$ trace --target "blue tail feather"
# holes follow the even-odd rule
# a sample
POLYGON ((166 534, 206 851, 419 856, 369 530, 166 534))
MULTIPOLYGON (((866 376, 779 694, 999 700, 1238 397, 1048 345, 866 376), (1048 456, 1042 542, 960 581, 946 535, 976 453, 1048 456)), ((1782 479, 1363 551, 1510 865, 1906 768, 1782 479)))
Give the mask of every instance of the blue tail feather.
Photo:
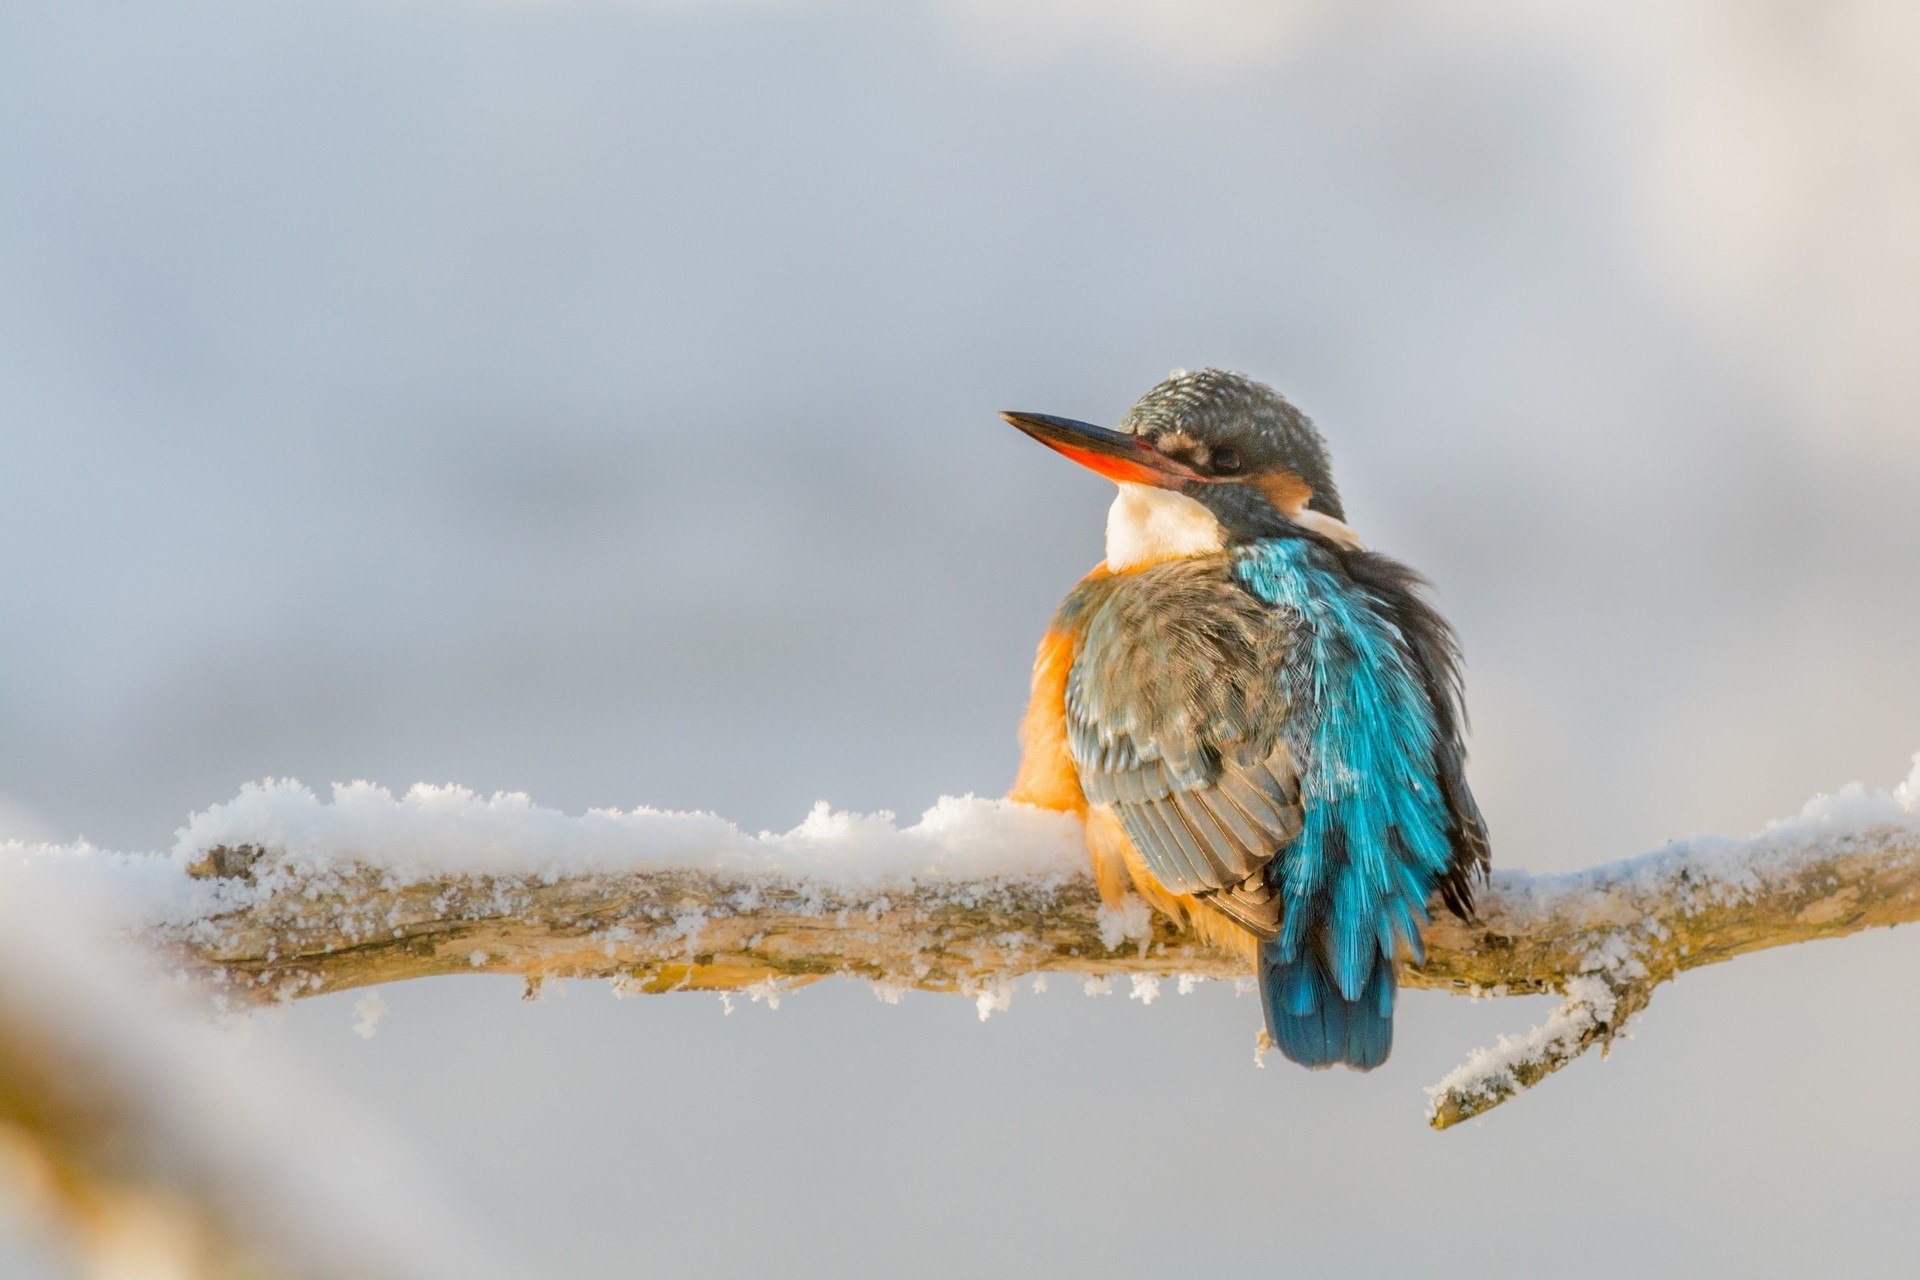
POLYGON ((1363 1072, 1383 1064, 1391 1051, 1393 1010, 1396 981, 1392 961, 1377 954, 1357 999, 1345 999, 1318 945, 1305 946, 1291 959, 1285 959, 1277 943, 1267 943, 1262 949, 1258 968, 1269 1037, 1289 1060, 1316 1069, 1342 1064, 1363 1072))

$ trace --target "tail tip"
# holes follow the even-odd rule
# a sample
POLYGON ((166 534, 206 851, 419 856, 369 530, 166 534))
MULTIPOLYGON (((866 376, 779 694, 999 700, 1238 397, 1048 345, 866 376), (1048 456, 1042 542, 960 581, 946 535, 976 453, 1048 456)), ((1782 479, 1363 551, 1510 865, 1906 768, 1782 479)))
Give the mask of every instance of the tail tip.
POLYGON ((1262 963, 1261 976, 1269 1041, 1290 1061, 1317 1071, 1340 1065, 1359 1072, 1368 1072, 1384 1063, 1391 1053, 1394 976, 1390 960, 1378 962, 1358 1000, 1346 1001, 1317 959, 1306 957, 1282 964, 1262 963))

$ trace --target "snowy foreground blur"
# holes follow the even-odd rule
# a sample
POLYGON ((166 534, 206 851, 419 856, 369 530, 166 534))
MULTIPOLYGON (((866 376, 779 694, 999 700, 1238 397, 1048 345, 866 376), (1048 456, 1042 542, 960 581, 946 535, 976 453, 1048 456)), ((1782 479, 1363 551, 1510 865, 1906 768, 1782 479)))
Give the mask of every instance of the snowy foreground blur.
MULTIPOLYGON (((944 797, 912 824, 818 807, 789 832, 749 834, 714 814, 599 810, 576 816, 538 807, 527 796, 420 785, 399 796, 364 781, 335 786, 328 801, 295 782, 265 781, 190 819, 168 852, 117 854, 83 844, 0 844, 0 1166, 97 1275, 211 1274, 445 1276, 504 1274, 467 1224, 433 1201, 406 1154, 283 1069, 237 1071, 229 1059, 235 1031, 218 1027, 200 988, 146 960, 140 948, 148 930, 218 935, 223 920, 290 888, 307 894, 369 871, 386 887, 480 879, 540 884, 685 870, 818 891, 817 912, 910 889, 955 892, 984 883, 1058 887, 1086 877, 1076 820, 1004 801, 944 797), (203 874, 216 850, 255 849, 246 875, 203 874)), ((1564 1051, 1612 1018, 1613 1000, 1636 976, 1626 936, 1649 921, 1634 904, 1684 871, 1689 908, 1754 898, 1851 838, 1890 831, 1920 835, 1920 754, 1908 779, 1888 793, 1851 785, 1744 839, 1697 836, 1642 857, 1557 877, 1499 870, 1492 889, 1505 912, 1543 916, 1571 903, 1622 931, 1564 986, 1568 1005, 1542 1028, 1482 1052, 1432 1091, 1438 1096, 1517 1090, 1522 1065, 1564 1051)), ((370 991, 359 1005, 358 1033, 370 1036, 385 1004, 370 991)))
POLYGON ((464 1277, 501 1275, 470 1223, 438 1202, 404 1143, 330 1102, 326 1089, 255 1049, 240 1070, 244 1025, 225 1025, 172 975, 148 962, 121 927, 125 905, 30 871, 15 844, 0 861, 0 1169, 50 1253, 66 1253, 85 1275, 106 1277, 323 1276, 464 1277))

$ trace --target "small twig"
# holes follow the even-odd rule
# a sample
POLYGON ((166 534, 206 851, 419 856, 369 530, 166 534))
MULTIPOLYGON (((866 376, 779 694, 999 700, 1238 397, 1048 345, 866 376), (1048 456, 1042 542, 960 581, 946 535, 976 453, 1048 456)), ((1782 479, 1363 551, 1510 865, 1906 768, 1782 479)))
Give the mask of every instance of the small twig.
POLYGON ((1536 1084, 1599 1044, 1604 1056, 1614 1039, 1649 1002, 1655 984, 1597 974, 1579 976, 1568 981, 1565 1003, 1539 1027, 1519 1037, 1503 1037, 1494 1048, 1478 1050, 1464 1064, 1429 1090, 1429 1124, 1442 1130, 1482 1114, 1536 1084))

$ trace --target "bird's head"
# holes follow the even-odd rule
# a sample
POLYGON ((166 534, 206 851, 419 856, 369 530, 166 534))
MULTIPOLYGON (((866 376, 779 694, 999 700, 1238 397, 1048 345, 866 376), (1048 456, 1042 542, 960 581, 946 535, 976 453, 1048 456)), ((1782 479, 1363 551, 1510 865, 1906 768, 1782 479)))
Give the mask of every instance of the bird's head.
POLYGON ((1027 434, 1123 486, 1109 520, 1109 566, 1118 569, 1259 538, 1313 533, 1349 547, 1360 545, 1345 521, 1324 441, 1309 419, 1273 389, 1240 374, 1207 368, 1197 372, 1178 371, 1145 394, 1123 417, 1117 430, 1044 414, 1008 411, 1001 416, 1027 434))

